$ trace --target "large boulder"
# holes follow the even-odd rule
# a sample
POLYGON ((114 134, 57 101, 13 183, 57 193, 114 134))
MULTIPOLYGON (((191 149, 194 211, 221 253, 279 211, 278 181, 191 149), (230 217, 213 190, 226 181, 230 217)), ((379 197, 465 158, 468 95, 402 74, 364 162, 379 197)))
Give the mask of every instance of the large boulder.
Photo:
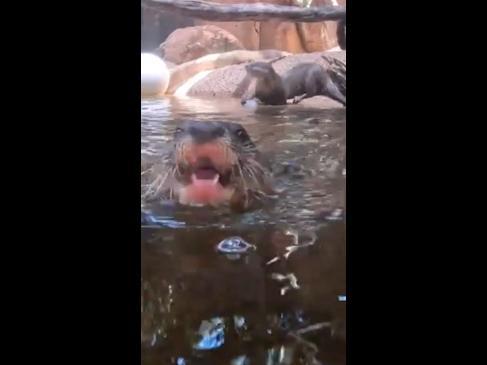
MULTIPOLYGON (((337 46, 336 33, 336 22, 296 23, 277 20, 272 20, 260 22, 219 22, 196 20, 195 23, 202 25, 215 25, 228 31, 241 41, 245 48, 250 50, 269 49, 275 49, 293 53, 316 52, 324 51, 333 48, 337 46)), ((297 6, 299 2, 298 0, 266 0, 265 3, 278 5, 297 6)), ((337 3, 344 6, 344 0, 335 1, 333 0, 312 0, 311 6, 333 5, 337 3)), ((249 4, 263 2, 262 0, 212 0, 215 2, 226 4, 247 3, 249 4)))
MULTIPOLYGON (((195 24, 204 25, 216 25, 228 31, 240 40, 246 49, 250 50, 254 50, 265 49, 260 46, 260 22, 249 21, 233 22, 222 22, 208 21, 195 19, 195 24)), ((265 0, 212 0, 212 2, 224 4, 239 4, 243 3, 248 4, 265 2, 265 0)), ((269 49, 274 49, 274 47, 269 47, 269 49)))
MULTIPOLYGON (((187 95, 204 98, 209 97, 216 97, 220 98, 233 97, 238 98, 242 97, 242 93, 248 94, 252 94, 255 86, 252 82, 248 87, 245 84, 246 71, 245 70, 245 64, 240 64, 236 65, 232 65, 220 68, 213 71, 197 82, 188 90, 187 95)), ((328 67, 327 63, 322 57, 323 54, 340 60, 346 63, 346 52, 342 51, 337 52, 321 52, 302 54, 296 54, 285 57, 273 63, 273 66, 277 73, 281 75, 291 68, 300 63, 307 62, 322 64, 324 67, 328 67)), ((340 105, 330 99, 324 98, 327 99, 326 103, 335 106, 340 105)))
POLYGON ((209 54, 225 52, 244 48, 243 44, 233 35, 229 32, 215 25, 206 25, 202 26, 195 26, 178 29, 171 33, 164 43, 162 43, 159 48, 161 54, 165 60, 176 64, 180 64, 209 54))
MULTIPOLYGON (((304 50, 307 52, 317 52, 329 50, 337 46, 336 27, 336 22, 332 21, 329 22, 301 23, 297 25, 299 33, 300 31, 304 50)), ((311 6, 336 5, 337 2, 333 0, 312 0, 311 6)))

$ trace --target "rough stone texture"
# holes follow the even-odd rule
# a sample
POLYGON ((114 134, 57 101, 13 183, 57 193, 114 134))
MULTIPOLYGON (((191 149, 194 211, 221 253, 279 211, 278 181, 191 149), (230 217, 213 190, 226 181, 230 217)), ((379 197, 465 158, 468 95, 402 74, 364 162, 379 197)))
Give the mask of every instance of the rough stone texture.
POLYGON ((180 64, 204 56, 208 54, 225 52, 244 48, 243 44, 233 35, 227 31, 214 25, 206 25, 204 26, 198 26, 182 28, 175 31, 169 35, 165 42, 160 45, 160 50, 165 60, 176 64, 180 64))
MULTIPOLYGON (((259 22, 250 21, 244 22, 217 22, 201 20, 195 20, 195 24, 202 25, 215 25, 230 32, 239 39, 246 49, 251 50, 256 50, 263 49, 259 47, 260 40, 260 26, 259 22)), ((262 2, 268 2, 264 0, 212 0, 212 2, 224 4, 228 4, 249 3, 247 4, 262 2)))
MULTIPOLYGON (((301 23, 299 26, 303 34, 302 37, 304 41, 303 47, 306 52, 320 52, 325 51, 337 46, 336 27, 336 22, 320 22, 318 23, 301 23)), ((312 5, 314 6, 333 5, 332 0, 313 0, 312 5)))
MULTIPOLYGON (((238 95, 233 95, 240 83, 244 80, 246 75, 245 68, 245 64, 240 64, 223 67, 214 71, 198 82, 189 90, 188 95, 198 97, 217 97, 221 98, 236 97, 241 97, 238 95)), ((321 55, 327 55, 338 59, 346 63, 346 51, 339 51, 337 52, 319 52, 315 53, 291 55, 272 64, 277 73, 281 75, 294 66, 303 62, 319 63, 326 67, 327 63, 321 57, 321 55)), ((316 105, 316 99, 326 99, 328 104, 335 106, 339 104, 325 97, 314 97, 316 98, 307 99, 302 102, 311 106, 316 105)), ((247 91, 248 95, 252 93, 255 85, 251 84, 247 91)), ((324 101, 318 101, 319 105, 324 101)))
MULTIPOLYGON (((336 33, 336 22, 297 23, 287 22, 276 20, 265 21, 260 23, 260 45, 261 49, 269 48, 283 50, 293 53, 316 52, 322 52, 337 46, 336 33)), ((296 1, 290 0, 268 0, 266 2, 278 5, 295 5, 296 1)), ((313 0, 312 6, 332 5, 331 0, 313 0)))
POLYGON ((276 49, 286 51, 292 53, 301 53, 306 52, 298 32, 297 24, 290 22, 284 22, 276 20, 265 21, 260 23, 260 49, 276 49))
MULTIPOLYGON (((228 31, 241 41, 245 48, 249 50, 270 49, 275 49, 285 51, 292 53, 315 52, 325 51, 337 46, 336 33, 336 22, 302 23, 299 24, 277 20, 271 20, 263 22, 216 22, 196 20, 195 24, 204 25, 216 25, 228 31)), ((295 5, 295 0, 214 0, 212 1, 224 4, 247 3, 256 3, 263 2, 278 5, 295 5)), ((332 5, 332 0, 313 0, 312 6, 328 5, 332 5)), ((338 0, 339 5, 345 5, 345 0, 338 0)))

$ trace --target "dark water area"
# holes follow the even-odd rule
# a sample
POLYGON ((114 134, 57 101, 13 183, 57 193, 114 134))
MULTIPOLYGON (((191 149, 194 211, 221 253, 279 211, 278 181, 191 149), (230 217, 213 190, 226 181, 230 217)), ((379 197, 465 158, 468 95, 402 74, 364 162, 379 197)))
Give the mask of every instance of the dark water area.
POLYGON ((181 121, 190 119, 234 121, 242 124, 272 166, 276 176, 276 185, 281 192, 276 200, 257 210, 240 214, 221 209, 200 208, 158 204, 142 204, 143 213, 147 218, 142 226, 141 243, 142 266, 141 319, 142 364, 227 364, 231 365, 262 364, 345 364, 346 305, 345 160, 345 110, 341 108, 324 110, 296 105, 285 107, 265 107, 254 111, 246 110, 235 100, 156 99, 141 101, 142 150, 141 163, 143 167, 156 162, 168 147, 172 132, 181 121), (238 236, 242 241, 227 239, 238 236))

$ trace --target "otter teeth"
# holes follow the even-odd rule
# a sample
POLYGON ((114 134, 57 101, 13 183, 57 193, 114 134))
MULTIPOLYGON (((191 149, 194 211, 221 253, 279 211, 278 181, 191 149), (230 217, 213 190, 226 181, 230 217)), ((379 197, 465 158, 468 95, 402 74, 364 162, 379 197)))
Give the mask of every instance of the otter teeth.
POLYGON ((198 179, 198 178, 194 172, 191 176, 192 181, 193 183, 197 182, 206 181, 210 182, 211 180, 211 185, 216 185, 219 181, 220 176, 219 174, 215 174, 214 178, 210 180, 202 179, 198 179))

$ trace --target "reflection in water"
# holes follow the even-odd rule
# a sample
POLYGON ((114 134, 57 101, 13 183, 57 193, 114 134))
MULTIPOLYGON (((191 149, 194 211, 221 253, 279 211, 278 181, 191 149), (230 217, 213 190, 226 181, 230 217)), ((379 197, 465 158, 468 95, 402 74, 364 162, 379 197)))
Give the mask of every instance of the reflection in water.
POLYGON ((199 341, 193 345, 193 348, 199 350, 208 350, 215 349, 220 347, 224 344, 225 340, 225 333, 224 335, 225 324, 223 319, 217 317, 207 321, 206 320, 201 323, 198 333, 201 336, 199 341))
POLYGON ((171 204, 143 205, 141 246, 142 266, 141 318, 142 364, 151 364, 345 364, 345 288, 345 114, 343 109, 329 110, 315 110, 298 106, 262 108, 254 112, 243 109, 237 101, 200 101, 192 99, 167 99, 142 101, 142 165, 149 165, 158 159, 165 150, 172 131, 179 122, 186 119, 235 121, 245 126, 252 138, 271 163, 277 178, 276 184, 283 192, 275 202, 259 210, 242 214, 233 214, 223 209, 181 207, 171 204))

